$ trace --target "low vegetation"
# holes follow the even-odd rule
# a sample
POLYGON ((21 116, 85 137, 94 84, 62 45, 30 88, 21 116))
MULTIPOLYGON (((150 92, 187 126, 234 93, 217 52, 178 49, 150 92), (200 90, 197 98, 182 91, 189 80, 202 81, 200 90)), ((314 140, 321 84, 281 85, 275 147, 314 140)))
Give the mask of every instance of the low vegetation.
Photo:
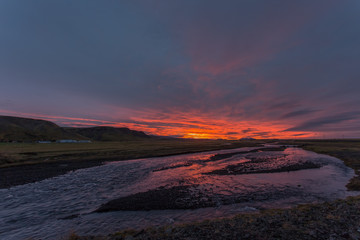
POLYGON ((152 157, 172 155, 184 153, 190 153, 222 149, 244 147, 257 146, 262 142, 252 141, 239 141, 217 140, 199 140, 177 139, 145 139, 147 140, 135 141, 109 142, 74 143, 0 143, 0 167, 5 167, 26 164, 31 164, 49 162, 72 161, 80 161, 97 160, 102 161, 121 160, 152 157))

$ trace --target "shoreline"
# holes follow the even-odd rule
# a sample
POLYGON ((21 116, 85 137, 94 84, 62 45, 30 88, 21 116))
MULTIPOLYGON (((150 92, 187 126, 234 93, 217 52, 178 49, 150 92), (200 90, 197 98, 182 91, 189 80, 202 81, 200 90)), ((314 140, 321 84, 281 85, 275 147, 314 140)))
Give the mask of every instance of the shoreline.
POLYGON ((338 240, 353 239, 360 239, 360 230, 359 226, 360 218, 360 196, 355 196, 323 203, 311 204, 302 204, 291 208, 259 210, 261 212, 239 214, 229 218, 220 218, 202 221, 183 224, 171 224, 159 227, 149 227, 141 230, 129 229, 123 230, 109 235, 87 236, 79 236, 74 233, 69 234, 68 240, 122 240, 131 239, 135 240, 156 239, 160 240, 181 239, 197 240, 198 239, 234 239, 255 240, 295 239, 318 240, 323 240, 334 239, 338 240))

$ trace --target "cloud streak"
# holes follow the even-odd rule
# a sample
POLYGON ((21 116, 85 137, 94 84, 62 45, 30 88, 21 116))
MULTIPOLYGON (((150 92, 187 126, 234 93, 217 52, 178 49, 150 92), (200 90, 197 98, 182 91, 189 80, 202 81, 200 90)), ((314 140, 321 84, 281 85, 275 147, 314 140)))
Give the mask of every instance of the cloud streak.
POLYGON ((347 112, 336 115, 328 116, 315 119, 308 121, 305 122, 299 125, 285 130, 286 131, 323 131, 325 127, 325 132, 326 130, 326 126, 331 125, 342 123, 352 120, 358 120, 360 116, 360 111, 355 111, 357 112, 347 112))

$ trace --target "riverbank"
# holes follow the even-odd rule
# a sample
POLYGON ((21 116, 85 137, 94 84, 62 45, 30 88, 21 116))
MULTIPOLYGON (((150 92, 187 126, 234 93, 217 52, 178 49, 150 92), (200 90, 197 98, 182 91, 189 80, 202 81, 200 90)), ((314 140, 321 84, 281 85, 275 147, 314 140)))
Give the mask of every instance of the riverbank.
POLYGON ((360 140, 315 140, 311 141, 296 141, 291 143, 300 145, 304 150, 312 151, 317 153, 329 155, 340 159, 349 167, 355 170, 356 176, 353 177, 347 185, 347 189, 355 191, 360 191, 360 140))
POLYGON ((110 142, 80 143, 49 144, 33 143, 0 143, 0 189, 30 183, 65 174, 70 171, 102 165, 104 162, 167 156, 216 150, 225 149, 260 146, 263 142, 261 141, 238 141, 216 140, 200 140, 173 139, 169 140, 158 140, 144 141, 110 142))
POLYGON ((190 240, 201 239, 237 239, 252 240, 275 239, 289 239, 324 240, 332 239, 336 240, 349 239, 360 239, 360 197, 349 197, 349 198, 321 204, 310 204, 302 205, 289 209, 279 209, 265 210, 258 213, 251 213, 238 215, 232 218, 213 220, 181 225, 172 225, 156 228, 149 228, 138 231, 134 230, 126 230, 108 236, 98 237, 81 237, 73 234, 68 238, 71 240, 108 240, 137 239, 141 240, 150 239, 186 239, 190 240))

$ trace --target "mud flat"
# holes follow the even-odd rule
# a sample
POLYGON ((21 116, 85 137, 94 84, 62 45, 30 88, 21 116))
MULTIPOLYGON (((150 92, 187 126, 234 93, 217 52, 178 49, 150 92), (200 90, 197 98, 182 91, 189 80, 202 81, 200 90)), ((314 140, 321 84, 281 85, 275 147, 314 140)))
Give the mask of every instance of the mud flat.
POLYGON ((100 160, 90 160, 88 161, 65 161, 46 163, 41 163, 24 165, 0 168, 0 189, 4 188, 8 188, 19 185, 40 181, 49 178, 54 177, 65 174, 71 171, 74 171, 78 169, 87 168, 101 165, 104 162, 100 160))
MULTIPOLYGON (((211 202, 207 201, 200 201, 194 198, 194 189, 190 189, 195 186, 177 186, 169 188, 160 188, 139 193, 109 201, 109 202, 101 206, 96 212, 101 212, 116 211, 125 210, 129 211, 152 210, 177 209, 188 209, 204 207, 213 206, 215 205, 211 202)), ((200 193, 196 193, 198 197, 201 198, 200 193)))
POLYGON ((255 192, 250 193, 236 194, 231 196, 220 194, 214 194, 210 191, 202 191, 195 185, 191 185, 189 186, 184 186, 162 187, 144 192, 138 193, 112 200, 103 205, 95 211, 99 213, 103 212, 118 211, 142 211, 157 210, 180 209, 194 209, 227 205, 238 203, 244 203, 254 201, 262 201, 270 199, 281 199, 301 193, 295 189, 290 188, 281 190, 273 189, 269 189, 268 191, 259 193, 255 192))

